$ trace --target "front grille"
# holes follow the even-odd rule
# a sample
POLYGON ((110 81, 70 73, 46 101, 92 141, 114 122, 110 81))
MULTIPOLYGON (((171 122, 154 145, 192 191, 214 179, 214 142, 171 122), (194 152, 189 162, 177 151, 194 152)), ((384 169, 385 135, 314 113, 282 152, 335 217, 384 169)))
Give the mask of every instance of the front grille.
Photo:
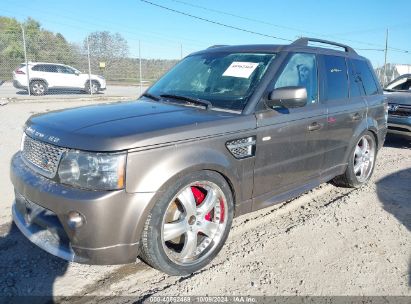
POLYGON ((33 139, 26 135, 24 135, 22 146, 22 153, 23 157, 29 164, 33 165, 34 169, 39 172, 48 177, 54 177, 57 171, 60 159, 62 155, 67 149, 36 140, 33 139))
POLYGON ((411 105, 392 105, 392 108, 396 109, 392 111, 391 111, 389 107, 389 113, 390 115, 407 117, 411 116, 411 105))
POLYGON ((406 133, 411 133, 409 129, 395 126, 388 126, 388 129, 396 131, 398 131, 406 133))

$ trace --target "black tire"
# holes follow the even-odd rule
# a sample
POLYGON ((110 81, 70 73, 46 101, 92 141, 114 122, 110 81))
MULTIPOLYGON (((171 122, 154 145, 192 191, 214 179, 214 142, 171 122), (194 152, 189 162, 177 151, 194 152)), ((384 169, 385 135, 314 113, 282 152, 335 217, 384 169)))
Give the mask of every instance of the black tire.
MULTIPOLYGON (((96 81, 92 80, 94 81, 91 81, 93 92, 91 93, 96 94, 99 92, 100 88, 100 84, 96 81)), ((89 94, 91 94, 90 86, 90 82, 88 80, 85 85, 85 91, 89 94)))
MULTIPOLYGON (((145 262, 154 268, 171 275, 182 276, 191 274, 207 265, 216 256, 223 246, 228 236, 232 221, 233 215, 233 197, 229 186, 224 178, 218 173, 211 171, 199 171, 188 175, 178 180, 170 187, 165 191, 150 212, 146 221, 143 233, 141 237, 141 247, 140 258, 145 262), (198 259, 186 264, 173 261, 166 252, 167 248, 166 246, 167 242, 163 241, 163 226, 167 211, 173 202, 178 201, 177 196, 183 189, 192 188, 192 184, 200 181, 206 181, 218 186, 224 195, 227 203, 224 218, 225 226, 219 234, 217 241, 212 240, 209 244, 213 244, 209 251, 205 250, 198 255, 198 259)), ((197 236, 204 236, 200 232, 196 237, 196 245, 198 242, 197 236)), ((200 247, 196 247, 195 255, 197 252, 200 247)), ((221 205, 221 196, 219 202, 221 205)), ((193 227, 197 224, 191 224, 193 227)))
POLYGON ((375 166, 375 162, 377 153, 377 149, 376 140, 374 134, 369 131, 365 131, 355 142, 355 145, 351 149, 350 154, 348 160, 348 164, 345 173, 341 175, 334 178, 333 183, 338 186, 354 188, 357 188, 368 182, 372 175, 375 166), (373 158, 369 168, 364 176, 360 176, 357 174, 355 169, 356 165, 356 161, 357 157, 356 150, 359 146, 361 142, 365 137, 370 145, 370 148, 373 152, 373 158))
POLYGON ((44 95, 47 91, 48 90, 47 85, 44 81, 39 80, 35 80, 30 82, 30 91, 31 95, 38 96, 44 95))

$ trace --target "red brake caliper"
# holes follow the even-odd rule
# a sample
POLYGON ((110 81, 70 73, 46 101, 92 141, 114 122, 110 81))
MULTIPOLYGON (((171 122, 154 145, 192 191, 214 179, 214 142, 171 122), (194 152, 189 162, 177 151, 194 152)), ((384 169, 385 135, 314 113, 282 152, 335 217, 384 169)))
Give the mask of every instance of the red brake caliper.
MULTIPOLYGON (((191 189, 193 193, 194 197, 196 201, 196 204, 197 206, 201 204, 203 201, 205 197, 205 194, 200 190, 196 187, 192 186, 191 189)), ((211 211, 207 214, 206 214, 205 218, 207 221, 211 221, 211 211)))

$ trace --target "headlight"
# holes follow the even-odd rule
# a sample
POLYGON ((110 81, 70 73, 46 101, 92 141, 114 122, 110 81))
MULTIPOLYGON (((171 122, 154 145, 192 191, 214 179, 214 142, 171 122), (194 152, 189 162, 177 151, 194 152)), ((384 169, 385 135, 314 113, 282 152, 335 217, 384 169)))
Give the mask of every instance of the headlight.
POLYGON ((72 150, 65 153, 63 156, 58 169, 58 175, 61 183, 81 188, 93 190, 114 190, 124 188, 125 184, 125 174, 126 154, 124 153, 119 154, 107 153, 92 153, 72 150))

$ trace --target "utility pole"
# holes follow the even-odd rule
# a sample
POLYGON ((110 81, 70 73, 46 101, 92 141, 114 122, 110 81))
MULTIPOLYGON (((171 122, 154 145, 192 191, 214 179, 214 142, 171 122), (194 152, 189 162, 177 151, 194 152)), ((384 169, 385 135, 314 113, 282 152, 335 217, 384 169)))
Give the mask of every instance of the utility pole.
POLYGON ((140 97, 142 94, 142 66, 141 49, 141 42, 139 39, 139 83, 140 93, 140 97))
POLYGON ((383 86, 384 88, 386 83, 386 79, 387 75, 386 77, 387 65, 387 58, 388 42, 388 27, 386 30, 386 35, 385 52, 384 69, 383 82, 383 86))
POLYGON ((180 45, 180 59, 184 58, 183 57, 183 47, 181 43, 180 45))
POLYGON ((22 24, 20 24, 22 32, 23 40, 24 53, 26 66, 27 73, 26 71, 27 77, 27 87, 29 97, 31 94, 30 89, 30 85, 29 68, 27 56, 26 47, 25 33, 24 28, 22 24))
POLYGON ((89 42, 89 38, 87 35, 87 45, 88 61, 88 65, 89 79, 89 83, 90 95, 93 95, 93 91, 91 77, 91 69, 90 52, 89 42))

